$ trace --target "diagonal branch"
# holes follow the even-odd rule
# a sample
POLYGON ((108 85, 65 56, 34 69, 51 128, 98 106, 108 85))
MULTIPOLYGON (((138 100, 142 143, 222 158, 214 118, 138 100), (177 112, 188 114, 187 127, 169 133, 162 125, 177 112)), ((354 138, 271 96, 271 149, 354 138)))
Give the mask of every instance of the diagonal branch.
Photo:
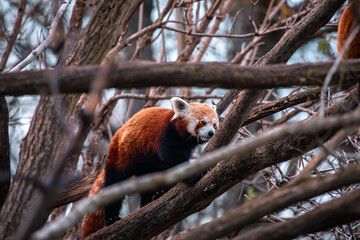
POLYGON ((310 100, 317 99, 319 98, 320 90, 321 89, 316 88, 312 88, 312 89, 298 93, 278 99, 266 104, 263 104, 255 108, 250 112, 248 117, 243 124, 243 126, 247 125, 250 123, 271 115, 275 113, 283 110, 290 107, 310 100))

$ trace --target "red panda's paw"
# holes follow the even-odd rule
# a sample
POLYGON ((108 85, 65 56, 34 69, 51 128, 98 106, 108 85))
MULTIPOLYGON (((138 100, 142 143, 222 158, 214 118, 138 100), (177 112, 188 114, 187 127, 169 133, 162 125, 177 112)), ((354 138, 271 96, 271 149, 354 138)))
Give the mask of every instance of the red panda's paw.
POLYGON ((105 225, 108 226, 121 219, 119 216, 114 216, 114 217, 106 219, 105 220, 105 225))

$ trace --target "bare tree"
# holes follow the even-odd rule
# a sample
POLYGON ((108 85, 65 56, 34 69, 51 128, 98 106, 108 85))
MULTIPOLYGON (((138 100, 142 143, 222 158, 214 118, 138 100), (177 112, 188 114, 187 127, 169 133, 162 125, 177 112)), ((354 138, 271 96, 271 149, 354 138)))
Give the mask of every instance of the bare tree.
MULTIPOLYGON (((0 63, 0 171, 0 207, 0 239, 79 239, 78 227, 83 216, 125 196, 175 185, 168 193, 111 225, 91 235, 87 239, 204 239, 215 239, 221 237, 240 239, 262 239, 266 236, 275 239, 288 239, 306 235, 316 239, 348 238, 357 239, 360 233, 359 188, 360 177, 359 160, 359 60, 340 61, 337 53, 332 54, 330 34, 338 20, 331 20, 336 13, 341 14, 345 0, 303 1, 296 4, 292 1, 238 1, 226 0, 204 1, 137 1, 132 0, 112 1, 54 1, 50 3, 23 0, 5 5, 0 22, 0 47, 3 51, 0 63), (107 144, 111 140, 114 130, 122 125, 138 108, 134 106, 134 99, 141 100, 145 107, 159 106, 174 95, 193 101, 216 102, 218 113, 222 121, 219 129, 203 151, 195 151, 192 158, 198 158, 195 163, 178 166, 163 173, 156 173, 125 181, 107 188, 92 200, 86 198, 93 182, 104 166, 107 144), (10 169, 9 114, 5 96, 22 96, 40 95, 26 136, 22 141, 17 162, 11 163, 13 175, 10 183, 10 169), (320 54, 326 62, 292 64, 296 55, 304 58, 320 54), (192 187, 180 181, 208 169, 208 173, 192 187), (147 20, 152 9, 154 14, 151 24, 147 20), (69 214, 65 211, 69 203, 73 203, 69 214), (140 58, 152 59, 157 61, 139 61, 140 58), (317 51, 305 51, 318 45, 317 51), (222 60, 216 63, 206 63, 214 59, 222 60), (39 29, 45 34, 39 38, 39 29), (324 42, 328 49, 323 51, 324 42)), ((359 41, 355 23, 351 41, 359 41)), ((19 122, 14 122, 15 128, 23 128, 19 122)), ((18 118, 22 119, 21 113, 14 113, 18 118)))

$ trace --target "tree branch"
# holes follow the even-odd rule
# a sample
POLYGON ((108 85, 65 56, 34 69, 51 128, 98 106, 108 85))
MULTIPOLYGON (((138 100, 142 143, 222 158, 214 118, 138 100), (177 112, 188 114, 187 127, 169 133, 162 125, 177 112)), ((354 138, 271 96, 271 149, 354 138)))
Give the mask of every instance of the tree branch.
POLYGON ((21 24, 22 20, 25 10, 27 2, 27 0, 21 0, 19 4, 18 10, 18 14, 16 18, 16 19, 12 32, 10 36, 6 47, 1 58, 0 67, 0 72, 2 72, 5 68, 7 61, 12 49, 14 44, 21 29, 21 24))
POLYGON ((66 0, 64 1, 63 1, 50 27, 50 29, 49 34, 45 40, 23 60, 10 70, 12 72, 18 72, 32 61, 48 47, 53 40, 57 26, 63 14, 67 8, 68 5, 70 4, 71 0, 66 0))
POLYGON ((310 100, 317 99, 319 98, 320 90, 321 89, 316 88, 312 88, 312 89, 288 96, 284 97, 285 98, 278 99, 266 104, 263 104, 253 109, 250 113, 248 117, 243 124, 243 126, 244 126, 250 123, 271 115, 275 113, 283 110, 287 108, 310 100))
MULTIPOLYGON (((257 67, 242 67, 220 63, 200 64, 151 64, 137 63, 119 64, 109 80, 109 84, 106 88, 135 88, 155 86, 186 86, 231 88, 246 89, 244 88, 259 89, 282 87, 316 85, 321 85, 323 80, 331 66, 332 62, 285 65, 277 65, 257 67)), ((83 67, 70 67, 66 68, 61 71, 51 70, 21 72, 15 73, 6 73, 0 74, 0 95, 10 95, 17 96, 27 94, 51 94, 50 80, 54 73, 57 73, 59 85, 59 92, 64 93, 87 92, 101 66, 85 66, 83 67)), ((360 60, 348 60, 341 63, 338 69, 332 79, 331 84, 348 85, 352 85, 358 82, 360 78, 360 60)))

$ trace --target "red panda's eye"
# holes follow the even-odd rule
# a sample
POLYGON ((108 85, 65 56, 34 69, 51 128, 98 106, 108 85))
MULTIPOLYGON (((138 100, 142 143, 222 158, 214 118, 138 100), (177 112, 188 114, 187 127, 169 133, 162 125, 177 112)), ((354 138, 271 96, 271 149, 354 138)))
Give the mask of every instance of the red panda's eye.
POLYGON ((205 126, 206 124, 207 123, 203 120, 199 123, 201 123, 201 125, 205 126))
POLYGON ((213 126, 215 129, 217 127, 215 123, 214 122, 213 126))

